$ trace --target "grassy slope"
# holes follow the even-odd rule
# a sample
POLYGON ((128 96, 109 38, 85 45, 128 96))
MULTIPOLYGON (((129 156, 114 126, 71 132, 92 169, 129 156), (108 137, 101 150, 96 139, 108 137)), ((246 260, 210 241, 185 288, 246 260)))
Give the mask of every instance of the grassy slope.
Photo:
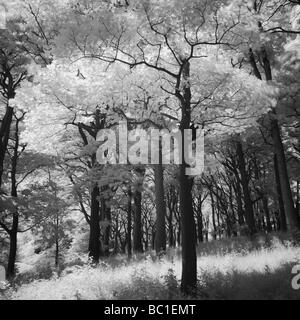
MULTIPOLYGON (((254 244, 243 238, 227 241, 216 241, 204 244, 199 248, 198 261, 199 299, 300 299, 300 291, 293 290, 291 286, 292 275, 291 270, 294 265, 300 263, 300 248, 292 246, 275 239, 268 243, 266 248, 264 240, 258 240, 254 244)), ((54 276, 47 280, 37 280, 20 286, 9 294, 9 298, 14 299, 182 299, 179 290, 181 270, 180 252, 176 250, 170 250, 163 260, 158 261, 150 254, 138 257, 129 262, 122 256, 111 258, 96 268, 87 265, 67 267, 63 272, 60 277, 54 276)))

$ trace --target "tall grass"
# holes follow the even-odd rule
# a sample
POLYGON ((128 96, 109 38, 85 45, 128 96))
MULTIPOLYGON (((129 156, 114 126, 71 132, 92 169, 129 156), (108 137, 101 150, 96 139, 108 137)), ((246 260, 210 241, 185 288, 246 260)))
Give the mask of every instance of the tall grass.
MULTIPOLYGON (((292 289, 291 284, 291 271, 293 266, 300 263, 300 248, 290 245, 282 239, 274 239, 253 243, 244 238, 228 241, 214 241, 203 245, 198 248, 198 299, 300 299, 300 292, 292 289)), ((181 272, 180 250, 169 250, 166 256, 160 260, 156 259, 151 253, 135 257, 129 263, 125 256, 118 256, 107 260, 96 267, 88 265, 75 265, 67 267, 59 277, 56 273, 49 279, 38 279, 31 282, 22 284, 11 290, 5 295, 11 299, 135 299, 182 299, 179 288, 181 272)))

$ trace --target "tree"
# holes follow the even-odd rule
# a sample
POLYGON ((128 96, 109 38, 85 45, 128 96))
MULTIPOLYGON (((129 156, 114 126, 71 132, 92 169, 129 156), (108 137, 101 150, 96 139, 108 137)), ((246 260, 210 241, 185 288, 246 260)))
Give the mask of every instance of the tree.
POLYGON ((4 170, 3 166, 9 139, 11 125, 13 121, 13 112, 14 108, 10 101, 15 98, 16 92, 22 81, 26 79, 27 72, 26 67, 29 61, 19 40, 20 36, 20 27, 17 22, 11 20, 8 24, 7 29, 1 30, 0 39, 1 44, 0 59, 0 92, 4 100, 4 115, 1 121, 0 132, 0 189, 2 185, 2 178, 4 170))
MULTIPOLYGON (((254 1, 250 6, 240 1, 163 1, 72 1, 61 1, 60 10, 55 9, 54 2, 33 2, 26 7, 23 37, 23 51, 41 64, 29 66, 35 78, 30 78, 19 87, 13 103, 27 110, 25 122, 26 129, 22 136, 32 150, 59 158, 58 165, 65 171, 64 190, 72 189, 72 196, 76 203, 74 210, 81 212, 89 229, 89 257, 97 264, 102 256, 124 251, 127 243, 128 257, 134 252, 144 252, 152 245, 158 254, 166 249, 167 237, 170 246, 182 245, 182 274, 181 289, 184 294, 194 294, 197 284, 197 267, 196 244, 208 238, 208 230, 217 239, 234 236, 248 229, 251 236, 257 231, 270 232, 278 228, 278 213, 280 208, 280 227, 295 228, 297 215, 294 204, 299 205, 299 180, 296 173, 299 150, 299 103, 299 71, 296 66, 298 29, 294 25, 298 4, 291 1, 254 1), (181 154, 179 166, 167 166, 160 161, 152 166, 120 163, 104 164, 98 161, 98 151, 104 142, 96 137, 100 130, 111 129, 118 135, 115 128, 120 120, 126 121, 131 130, 157 128, 169 130, 179 128, 182 134, 186 129, 205 129, 207 158, 213 158, 204 175, 196 178, 192 175, 193 164, 181 154), (267 155, 264 149, 269 152, 274 146, 274 157, 267 155), (277 189, 268 187, 275 178, 277 189), (293 159, 293 166, 287 162, 287 155, 293 159), (30 46, 30 31, 35 43, 30 46), (277 12, 283 13, 283 19, 278 19, 277 12), (291 16, 287 8, 292 8, 294 12, 291 16), (209 203, 212 210, 203 209, 209 203), (274 12, 269 4, 276 4, 274 12)), ((53 233, 58 235, 59 226, 58 211, 51 206, 54 218, 53 233)), ((193 136, 189 141, 182 139, 180 146, 183 152, 194 143, 193 136)), ((51 203, 59 200, 56 186, 51 187, 51 203)), ((59 249, 56 235, 57 262, 59 249)), ((105 158, 109 152, 101 149, 105 158)), ((8 146, 3 144, 8 155, 8 146)))
MULTIPOLYGON (((300 229, 294 206, 288 174, 285 154, 281 136, 281 132, 278 120, 277 110, 273 107, 269 115, 268 121, 276 157, 278 174, 281 188, 288 229, 292 231, 300 229)), ((271 43, 266 41, 262 36, 262 38, 256 53, 258 55, 266 81, 270 82, 273 80, 271 60, 270 56, 277 48, 271 47, 271 43)), ((256 77, 261 80, 262 76, 257 66, 257 64, 253 54, 253 50, 250 48, 250 61, 256 77)), ((277 27, 264 30, 262 21, 258 21, 259 27, 258 33, 274 31, 279 31, 277 27)), ((260 11, 262 10, 262 5, 257 8, 256 1, 254 1, 254 14, 260 15, 260 11)), ((279 30, 286 32, 280 26, 279 30)))
POLYGON ((51 248, 54 252, 54 266, 59 272, 62 263, 63 253, 69 246, 71 241, 69 234, 70 230, 74 227, 73 223, 67 216, 70 203, 68 199, 64 199, 63 192, 63 188, 57 183, 53 181, 55 177, 57 181, 58 174, 62 174, 52 169, 54 168, 47 168, 43 174, 45 177, 43 183, 36 183, 31 185, 28 191, 27 197, 30 198, 26 201, 30 202, 29 209, 39 212, 39 216, 35 217, 32 229, 32 233, 36 236, 36 244, 41 252, 51 248))
MULTIPOLYGON (((226 19, 220 21, 216 18, 218 11, 223 9, 216 0, 211 4, 204 2, 200 4, 193 2, 174 3, 171 1, 162 6, 150 1, 142 6, 133 4, 135 11, 131 10, 126 30, 122 23, 119 29, 114 22, 121 16, 126 26, 126 14, 122 11, 106 21, 106 28, 103 32, 102 37, 107 46, 99 50, 93 45, 99 41, 91 41, 96 35, 92 33, 88 36, 90 41, 84 41, 85 30, 81 30, 77 37, 73 41, 75 56, 79 54, 88 59, 98 59, 109 64, 116 63, 122 63, 132 69, 141 67, 165 78, 161 86, 161 91, 174 99, 174 104, 180 104, 181 113, 178 118, 181 130, 189 129, 194 120, 205 124, 210 122, 202 119, 192 119, 192 110, 210 98, 217 85, 215 81, 208 96, 197 95, 197 89, 193 93, 191 86, 192 82, 190 79, 195 76, 197 68, 197 61, 203 58, 203 52, 208 52, 208 47, 215 48, 222 46, 232 46, 230 39, 232 30, 240 23, 239 19, 228 24, 226 19), (140 28, 136 28, 142 18, 146 21, 140 28), (204 24, 208 20, 212 23, 212 27, 204 24), (132 41, 123 42, 124 36, 132 41), (214 39, 210 37, 211 30, 215 35, 214 39), (203 38, 199 35, 203 32, 203 38)), ((196 285, 196 234, 191 194, 194 179, 186 175, 187 164, 183 158, 180 167, 180 201, 182 228, 183 261, 182 290, 186 293, 192 292, 196 285)), ((112 16, 101 7, 89 13, 95 17, 100 14, 105 17, 112 16)), ((221 115, 215 112, 211 123, 216 123, 221 115)), ((224 116, 223 110, 219 110, 225 119, 232 120, 231 116, 224 116)), ((140 195, 134 199, 139 203, 140 195)), ((210 105, 217 105, 216 101, 210 105)))
POLYGON ((164 183, 164 171, 162 163, 162 147, 160 142, 159 144, 159 148, 158 152, 159 156, 159 164, 155 165, 154 164, 155 187, 156 211, 157 218, 156 219, 156 227, 155 244, 155 248, 157 255, 166 251, 166 206, 165 202, 164 183))
POLYGON ((145 173, 145 169, 143 168, 135 168, 136 174, 136 183, 135 188, 133 192, 134 208, 134 214, 133 235, 133 251, 137 253, 140 253, 144 251, 142 241, 142 188, 143 178, 145 173))

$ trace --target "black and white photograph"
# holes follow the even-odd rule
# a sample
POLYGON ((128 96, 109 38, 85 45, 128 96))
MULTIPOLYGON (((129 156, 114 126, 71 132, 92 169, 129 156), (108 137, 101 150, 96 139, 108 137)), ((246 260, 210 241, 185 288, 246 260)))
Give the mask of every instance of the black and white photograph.
POLYGON ((99 316, 155 318, 161 316, 199 316, 202 304, 210 300, 300 300, 300 0, 0 0, 0 305, 20 301, 99 300, 99 316))

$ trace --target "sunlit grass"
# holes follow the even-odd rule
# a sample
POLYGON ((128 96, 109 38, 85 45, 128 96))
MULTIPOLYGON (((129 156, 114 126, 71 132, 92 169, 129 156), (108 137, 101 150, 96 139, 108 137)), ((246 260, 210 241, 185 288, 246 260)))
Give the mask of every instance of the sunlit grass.
MULTIPOLYGON (((22 285, 12 292, 9 298, 14 299, 182 299, 180 292, 181 263, 179 250, 170 250, 164 259, 158 260, 151 254, 134 257, 132 261, 128 262, 126 256, 118 256, 101 263, 97 268, 88 265, 67 267, 59 277, 55 275, 49 280, 36 280, 30 283, 22 285)), ((199 299, 300 299, 300 292, 292 289, 291 284, 291 270, 294 265, 300 263, 300 248, 289 245, 276 240, 268 247, 249 244, 244 238, 223 244, 221 250, 219 241, 209 243, 199 248, 198 263, 198 274, 199 284, 198 289, 199 299)))

